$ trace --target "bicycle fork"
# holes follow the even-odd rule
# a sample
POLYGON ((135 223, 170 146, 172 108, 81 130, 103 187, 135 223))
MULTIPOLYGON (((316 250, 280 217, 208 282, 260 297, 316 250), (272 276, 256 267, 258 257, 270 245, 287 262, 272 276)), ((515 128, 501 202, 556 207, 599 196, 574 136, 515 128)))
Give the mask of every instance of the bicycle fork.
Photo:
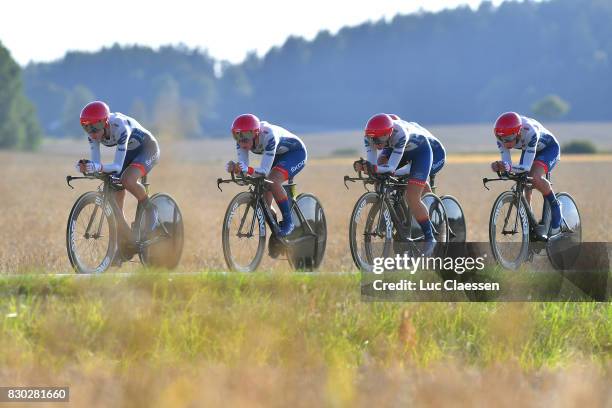
POLYGON ((92 238, 97 239, 101 237, 101 232, 103 221, 104 213, 103 209, 102 211, 99 222, 98 223, 97 230, 94 234, 90 234, 90 229, 96 218, 97 213, 99 206, 95 204, 94 209, 92 215, 91 215, 85 232, 85 236, 83 236, 87 239, 92 238))
POLYGON ((242 238, 249 238, 253 237, 255 223, 257 212, 256 210, 259 206, 257 201, 251 201, 248 206, 241 220, 237 233, 237 237, 242 238), (249 230, 247 233, 243 233, 242 230, 245 225, 247 221, 248 216, 251 209, 253 209, 249 230))

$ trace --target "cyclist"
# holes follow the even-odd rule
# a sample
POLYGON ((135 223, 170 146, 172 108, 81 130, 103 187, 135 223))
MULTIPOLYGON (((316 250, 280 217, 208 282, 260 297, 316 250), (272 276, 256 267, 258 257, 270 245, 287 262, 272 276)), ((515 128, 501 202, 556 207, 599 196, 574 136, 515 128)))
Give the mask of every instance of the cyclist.
MULTIPOLYGON (((429 175, 430 182, 425 185, 423 192, 424 194, 432 192, 430 183, 434 185, 435 175, 444 167, 446 156, 445 149, 441 142, 432 133, 415 122, 407 122, 410 124, 420 129, 420 133, 424 135, 428 140, 432 150, 432 156, 433 154, 431 169, 429 175)), ((383 160, 391 155, 392 149, 386 147, 383 151, 383 155, 379 159, 379 164, 383 160)), ((410 169, 410 164, 407 164, 396 171, 396 174, 401 173, 408 174, 410 169)), ((389 114, 392 120, 397 121, 403 121, 397 114, 389 114)))
MULTIPOLYGON (((88 135, 91 154, 91 161, 83 159, 76 164, 77 170, 83 173, 113 173, 119 176, 122 184, 138 201, 135 221, 139 219, 140 215, 145 208, 152 208, 148 211, 147 224, 151 230, 155 229, 157 222, 157 215, 155 207, 150 204, 148 196, 144 187, 138 180, 149 173, 159 160, 160 150, 157 141, 150 132, 143 127, 134 119, 118 112, 111 113, 107 104, 101 101, 94 101, 87 104, 82 110, 80 116, 80 124, 88 135), (100 144, 109 147, 117 146, 113 163, 101 163, 100 144)), ((123 207, 125 196, 125 190, 115 191, 115 198, 124 218, 123 207)))
MULTIPOLYGON (((518 114, 514 112, 506 112, 499 116, 494 125, 494 134, 497 139, 497 145, 501 155, 501 160, 490 163, 493 171, 520 173, 528 172, 533 179, 532 185, 540 192, 550 205, 551 211, 551 222, 549 236, 557 235, 560 231, 561 215, 560 204, 556 198, 546 175, 550 173, 560 159, 560 148, 558 142, 551 132, 536 120, 518 114), (513 164, 510 152, 512 148, 522 150, 518 164, 513 164)), ((525 194, 527 201, 531 202, 531 189, 526 189, 525 194)), ((538 234, 545 238, 545 232, 539 229, 538 234)))
POLYGON ((388 114, 380 113, 371 117, 366 124, 364 142, 367 160, 366 164, 359 160, 354 163, 354 170, 370 173, 403 175, 408 174, 408 185, 405 191, 405 198, 415 218, 423 231, 425 242, 435 243, 432 226, 427 209, 421 199, 422 194, 432 167, 432 150, 425 133, 429 133, 425 129, 413 123, 400 120, 393 120, 388 114))
POLYGON ((295 228, 291 215, 291 204, 285 191, 282 187, 283 182, 293 179, 305 166, 307 159, 307 152, 304 143, 295 135, 283 128, 264 121, 260 121, 258 117, 252 114, 242 114, 233 121, 231 131, 236 142, 237 156, 237 162, 229 161, 226 166, 226 171, 246 174, 256 177, 265 176, 272 181, 271 192, 266 192, 266 201, 271 204, 273 196, 282 214, 283 220, 280 224, 280 237, 288 236, 295 228), (249 151, 263 156, 259 167, 255 168, 249 166, 249 151))

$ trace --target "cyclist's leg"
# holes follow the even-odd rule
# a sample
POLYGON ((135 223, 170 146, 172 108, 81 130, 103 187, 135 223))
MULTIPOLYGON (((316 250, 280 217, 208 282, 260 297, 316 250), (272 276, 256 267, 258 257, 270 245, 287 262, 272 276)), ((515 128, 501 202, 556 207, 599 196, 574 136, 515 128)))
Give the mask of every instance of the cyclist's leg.
MULTIPOLYGON (((444 148, 441 144, 436 141, 431 142, 432 154, 432 162, 431 169, 429 175, 430 180, 434 179, 436 174, 442 169, 445 163, 446 154, 444 148)), ((423 190, 423 194, 432 192, 432 187, 428 182, 423 190)))
MULTIPOLYGON (((137 149, 127 152, 121 172, 119 174, 123 185, 126 186, 123 182, 123 175, 130 164, 134 160, 138 153, 137 149)), ((116 201, 117 205, 121 211, 121 215, 122 215, 125 222, 128 223, 125 217, 124 210, 124 205, 126 193, 125 189, 114 192, 114 197, 116 201)))
MULTIPOLYGON (((422 223, 429 221, 429 218, 426 206, 422 202, 421 198, 424 188, 426 184, 425 180, 419 180, 411 178, 408 182, 408 186, 406 188, 405 198, 413 215, 418 222, 423 227, 422 223)), ((431 229, 429 227, 429 233, 431 233, 431 229)))
POLYGON ((432 157, 432 152, 429 143, 426 143, 414 150, 407 153, 411 159, 411 165, 408 183, 405 194, 405 198, 414 217, 421 227, 426 241, 434 241, 432 228, 427 209, 421 199, 422 194, 427 181, 428 176, 431 170, 432 157))
MULTIPOLYGON (((159 160, 160 154, 159 148, 156 142, 151 140, 135 153, 135 157, 128 163, 124 164, 125 169, 121 175, 121 181, 125 188, 137 199, 138 203, 137 212, 135 221, 137 221, 141 212, 149 205, 148 196, 145 187, 140 183, 140 179, 149 173, 159 160)), ((154 210, 151 215, 155 218, 154 210)), ((149 225, 155 226, 154 222, 149 225)))
MULTIPOLYGON (((531 208, 531 199, 532 195, 533 187, 525 186, 524 191, 524 195, 528 204, 531 208)), ((522 151, 519 163, 522 163, 525 155, 525 151, 522 151)), ((532 168, 534 167, 532 164, 532 168)))
POLYGON ((140 202, 146 199, 147 197, 146 191, 143 185, 140 183, 139 179, 145 175, 146 173, 142 167, 138 164, 133 163, 128 166, 123 172, 121 176, 121 181, 124 187, 140 202))
POLYGON ((559 203, 555 196, 554 192, 551 185, 546 176, 556 165, 560 157, 560 150, 558 144, 554 144, 537 153, 529 175, 534 179, 532 183, 535 188, 542 193, 544 199, 548 201, 551 209, 551 228, 555 229, 559 228, 561 217, 561 213, 559 203))
MULTIPOLYGON (((284 203, 289 204, 287 195, 282 186, 287 176, 284 172, 278 169, 273 168, 268 176, 269 180, 273 181, 273 185, 271 186, 270 191, 267 191, 264 195, 264 197, 268 206, 272 212, 274 218, 275 218, 278 222, 279 218, 272 205, 273 198, 277 203, 282 214, 283 213, 284 203)), ((284 219, 284 213, 283 216, 284 219)))
MULTIPOLYGON (((272 169, 268 178, 274 183, 271 187, 271 192, 283 216, 283 222, 281 226, 281 236, 287 235, 294 229, 291 216, 291 204, 285 191, 281 185, 288 179, 293 179, 305 166, 307 159, 307 155, 305 149, 296 149, 275 158, 272 169)), ((271 198, 269 195, 265 198, 271 203, 271 198)))

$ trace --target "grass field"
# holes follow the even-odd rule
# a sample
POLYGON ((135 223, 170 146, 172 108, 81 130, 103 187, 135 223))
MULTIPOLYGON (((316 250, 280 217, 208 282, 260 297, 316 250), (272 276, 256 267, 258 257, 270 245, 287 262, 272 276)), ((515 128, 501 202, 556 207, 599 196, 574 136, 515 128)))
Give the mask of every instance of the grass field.
POLYGON ((300 276, 284 273, 245 275, 224 275, 170 276, 162 274, 138 274, 130 277, 102 276, 91 279, 28 277, 17 279, 0 278, 1 305, 0 310, 0 384, 71 384, 71 401, 77 406, 205 406, 222 403, 243 406, 297 406, 412 405, 439 406, 440 402, 458 406, 485 405, 485 401, 499 398, 501 406, 579 405, 606 406, 611 400, 612 309, 606 304, 539 303, 481 304, 431 303, 427 304, 365 303, 360 301, 357 275, 300 276))
MULTIPOLYGON (((40 154, 0 152, 4 170, 0 190, 0 385, 71 384, 73 406, 201 406, 227 404, 242 406, 296 406, 411 405, 439 406, 442 402, 457 406, 491 405, 512 406, 609 406, 611 400, 612 309, 608 304, 534 303, 492 304, 414 303, 361 303, 357 275, 333 273, 355 271, 346 240, 351 207, 364 189, 356 184, 346 191, 341 178, 350 171, 352 158, 328 158, 314 154, 298 180, 298 190, 316 193, 324 205, 328 223, 328 245, 320 276, 291 275, 286 261, 263 258, 261 273, 250 276, 201 272, 225 270, 220 240, 221 224, 227 203, 241 188, 229 186, 219 193, 214 180, 223 175, 223 162, 232 156, 222 157, 208 142, 182 143, 163 148, 161 163, 151 174, 152 190, 169 192, 180 204, 185 222, 185 249, 179 272, 199 272, 189 276, 143 273, 136 264, 126 265, 120 271, 135 271, 135 276, 49 277, 48 273, 71 273, 65 246, 66 221, 71 206, 79 195, 98 186, 95 182, 77 182, 75 191, 65 185, 65 175, 74 174, 73 163, 87 152, 86 142, 72 147, 66 142, 45 146, 40 154)), ((612 185, 606 178, 612 171, 611 157, 602 156, 563 158, 553 177, 555 191, 570 191, 581 209, 584 241, 611 241, 612 185)), ((439 193, 456 195, 466 211, 469 241, 486 241, 489 212, 496 195, 505 187, 500 182, 487 192, 482 186, 491 157, 485 154, 453 156, 438 178, 439 193)), ((135 203, 128 201, 128 216, 133 218, 135 203)))

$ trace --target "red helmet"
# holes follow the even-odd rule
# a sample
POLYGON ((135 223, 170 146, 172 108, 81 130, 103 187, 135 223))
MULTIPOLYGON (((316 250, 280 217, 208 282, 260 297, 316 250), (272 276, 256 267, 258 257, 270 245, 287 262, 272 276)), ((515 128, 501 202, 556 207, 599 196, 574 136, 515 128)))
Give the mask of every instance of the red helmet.
POLYGON ((389 136, 392 132, 393 124, 393 120, 389 115, 382 113, 373 116, 369 119, 366 125, 365 131, 365 135, 371 137, 378 137, 389 136))
POLYGON ((521 116, 514 112, 506 112, 499 116, 495 123, 494 129, 494 133, 496 137, 501 137, 519 134, 522 124, 521 116))
POLYGON ((234 119, 231 130, 233 134, 245 132, 254 132, 256 136, 259 134, 260 126, 260 121, 258 117, 252 114, 242 114, 234 119))
POLYGON ((107 104, 101 101, 94 101, 87 104, 82 110, 80 116, 80 121, 81 125, 88 125, 97 123, 104 122, 106 127, 108 124, 108 119, 110 114, 110 110, 107 104))
POLYGON ((394 114, 388 114, 389 117, 393 120, 400 120, 400 117, 398 115, 394 114))

